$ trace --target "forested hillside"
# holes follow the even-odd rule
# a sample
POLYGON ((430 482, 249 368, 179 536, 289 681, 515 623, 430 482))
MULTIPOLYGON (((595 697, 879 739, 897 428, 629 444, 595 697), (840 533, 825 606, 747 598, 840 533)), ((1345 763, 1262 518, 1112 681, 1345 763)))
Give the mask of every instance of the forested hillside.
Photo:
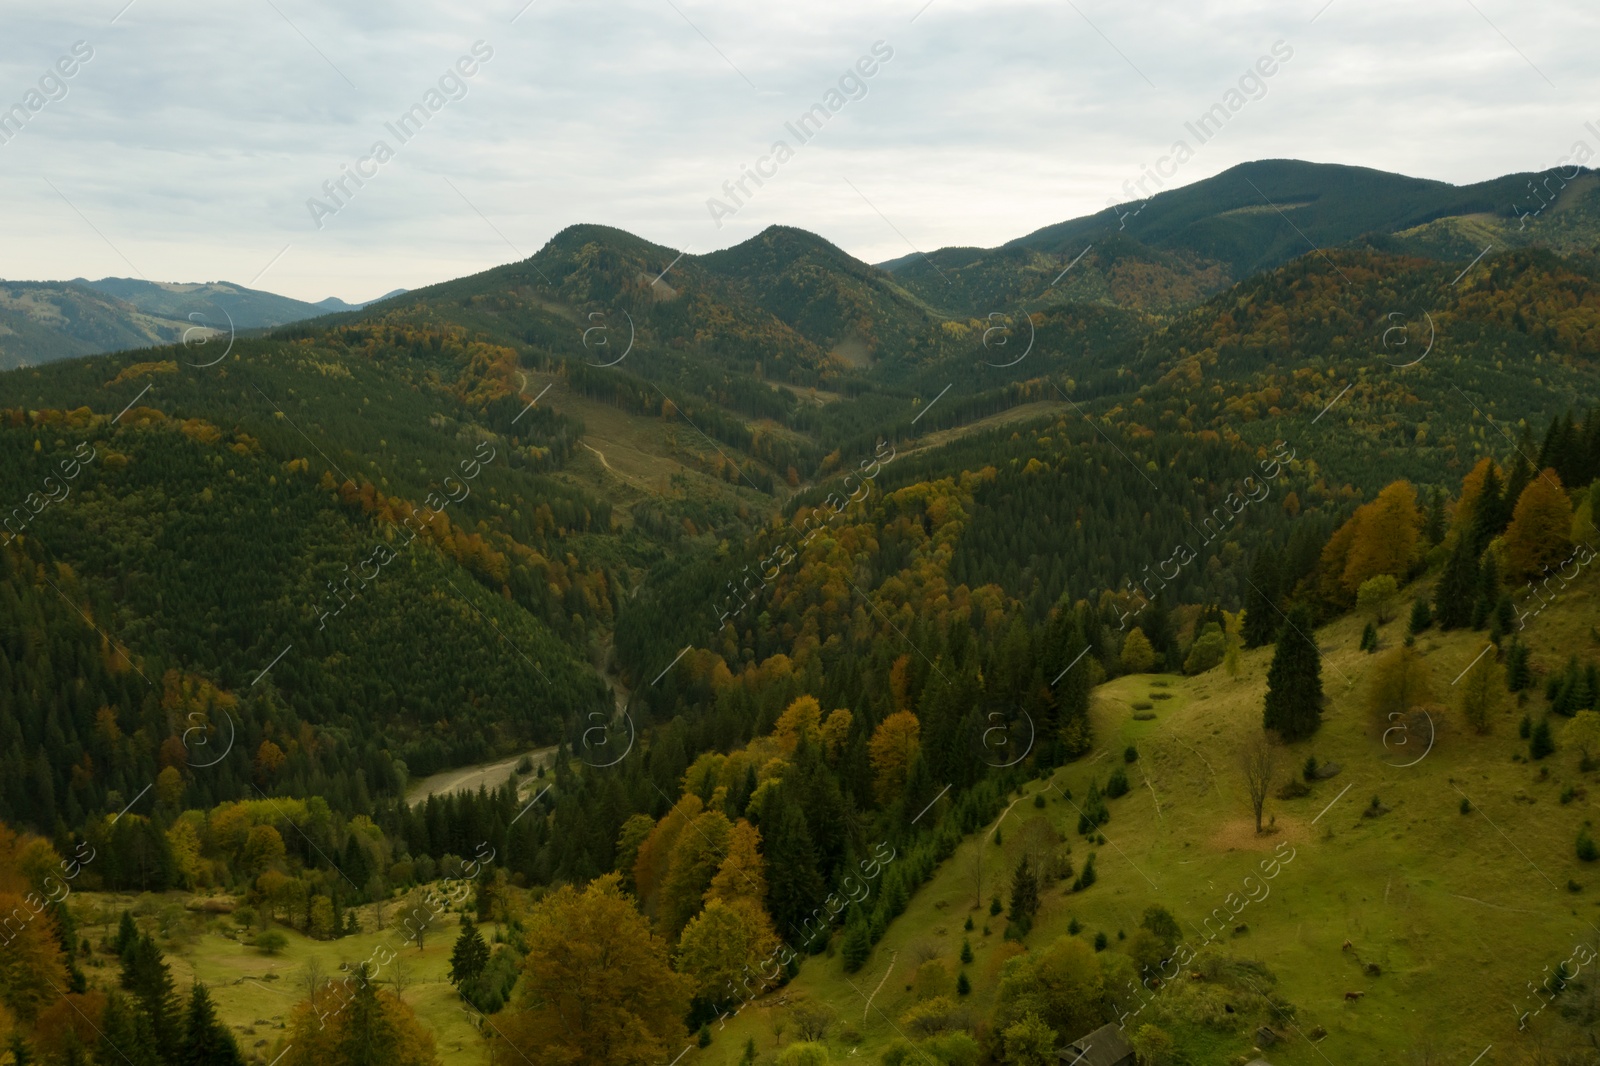
MULTIPOLYGON (((1187 935, 1181 903, 1160 896, 1093 936, 1051 902, 1089 892, 1117 852, 1103 828, 1136 801, 1169 802, 1104 695, 1149 686, 1128 722, 1164 722, 1172 694, 1201 709, 1171 740, 1167 770, 1220 799, 1204 711, 1216 707, 1241 747, 1273 752, 1286 803, 1312 789, 1325 716, 1349 746, 1442 721, 1483 736, 1517 705, 1498 763, 1585 745, 1597 689, 1579 591, 1561 604, 1566 645, 1521 634, 1542 583, 1588 543, 1600 457, 1600 417, 1588 410, 1600 348, 1600 279, 1584 229, 1594 188, 1576 182, 1561 225, 1462 255, 1446 228, 1498 207, 1513 178, 1465 189, 1363 171, 1259 163, 1154 199, 1125 232, 1101 241, 1085 219, 989 251, 949 250, 881 271, 809 233, 778 227, 716 254, 686 255, 605 226, 573 225, 529 259, 273 333, 29 366, 0 376, 0 809, 0 902, 33 914, 0 985, 13 1061, 99 1062, 141 1032, 160 1066, 249 1035, 237 1056, 263 1062, 458 1061, 605 1063, 832 1061, 1041 1063, 1130 1008, 1124 991, 1170 970, 1187 935), (865 988, 854 1039, 796 999, 916 947, 906 924, 953 950, 921 958, 891 1016, 865 988), (957 911, 938 914, 918 889, 934 883, 948 905, 954 858, 992 847, 1007 860, 957 911), (407 784, 438 772, 500 761, 509 783, 406 803, 407 784), (1419 677, 1436 635, 1452 657, 1469 637, 1484 664, 1466 690, 1419 677), (309 969, 276 1015, 246 998, 285 950, 309 969), (1377 654, 1364 725, 1324 661, 1377 654), (1316 627, 1359 632, 1359 647, 1326 646, 1316 627), (1252 180, 1304 221, 1249 201, 1252 180), (428 977, 394 966, 400 948, 428 977)), ((1259 956, 1217 944, 1185 970, 1202 990, 1126 1034, 1146 1062, 1231 1061, 1262 1025, 1290 1040, 1295 1007, 1259 956)), ((1205 822, 1219 854, 1277 844, 1258 796, 1251 826, 1205 822)), ((1279 1055, 1316 1062, 1316 1039, 1299 1032, 1279 1055)), ((1584 801, 1588 748, 1560 807, 1584 801)), ((1326 842, 1286 816, 1294 848, 1326 842)))

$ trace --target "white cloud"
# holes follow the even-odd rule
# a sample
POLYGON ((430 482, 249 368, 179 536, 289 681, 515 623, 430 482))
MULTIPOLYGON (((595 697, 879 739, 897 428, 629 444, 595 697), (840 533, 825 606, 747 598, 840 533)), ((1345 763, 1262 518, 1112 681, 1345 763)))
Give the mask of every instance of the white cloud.
POLYGON ((0 187, 9 208, 0 277, 29 278, 132 273, 123 256, 152 280, 249 280, 289 245, 257 285, 303 298, 365 298, 486 268, 516 256, 495 229, 528 255, 566 224, 611 223, 662 243, 707 252, 781 222, 814 230, 870 262, 950 244, 991 245, 1100 207, 1279 38, 1296 54, 1256 100, 1182 169, 1180 181, 1192 181, 1252 158, 1291 157, 1350 163, 1461 183, 1551 165, 1600 113, 1594 68, 1581 49, 1599 27, 1600 13, 1573 0, 1530 7, 1480 0, 1444 0, 1414 7, 1370 0, 1246 3, 985 2, 962 0, 884 4, 745 5, 722 0, 537 0, 511 25, 524 0, 498 0, 474 11, 418 0, 336 8, 303 0, 258 0, 224 7, 191 0, 139 0, 112 25, 123 0, 10 12, 0 55, 0 103, 16 102, 75 40, 91 41, 97 54, 0 154, 0 187), (704 204, 880 38, 896 56, 724 228, 713 227, 704 204), (479 38, 496 50, 461 100, 450 103, 319 231, 305 205, 479 38))

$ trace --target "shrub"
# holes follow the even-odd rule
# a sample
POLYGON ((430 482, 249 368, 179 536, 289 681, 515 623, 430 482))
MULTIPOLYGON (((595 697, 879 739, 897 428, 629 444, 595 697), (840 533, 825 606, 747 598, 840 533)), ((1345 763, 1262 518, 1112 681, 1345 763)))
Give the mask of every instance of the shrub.
POLYGON ((1148 698, 1152 700, 1168 700, 1173 698, 1174 694, 1169 692, 1152 692, 1148 694, 1148 698))
POLYGON ((974 924, 970 915, 965 919, 964 930, 969 932, 973 930, 974 924))
POLYGON ((1428 629, 1433 624, 1433 615, 1428 601, 1424 598, 1418 598, 1414 603, 1408 626, 1410 632, 1414 634, 1420 633, 1428 629))
POLYGON ((825 1044, 814 1042, 798 1042, 792 1044, 779 1055, 777 1060, 778 1066, 826 1066, 830 1061, 829 1053, 825 1044))
POLYGON ((974 956, 969 941, 964 939, 959 955, 960 963, 969 964, 973 961, 974 956))
POLYGON ((1095 952, 1099 952, 1104 951, 1108 946, 1109 941, 1105 933, 1102 931, 1096 933, 1093 944, 1095 952))
POLYGON ((1372 654, 1378 650, 1378 638, 1376 629, 1372 623, 1368 622, 1365 626, 1360 639, 1359 650, 1372 654))
POLYGON ((256 935, 254 945, 268 955, 275 955, 282 951, 288 944, 288 938, 280 931, 272 929, 256 935))
POLYGON ((1529 739, 1531 735, 1532 725, 1530 717, 1525 713, 1519 725, 1519 737, 1523 739, 1529 739))
POLYGON ((1310 794, 1311 790, 1303 781, 1291 778, 1277 790, 1277 797, 1284 800, 1289 800, 1303 797, 1310 794))
POLYGON ((1129 792, 1129 784, 1125 771, 1120 767, 1113 771, 1108 780, 1104 795, 1109 798, 1117 798, 1129 792))
POLYGON ((1082 925, 1076 917, 1072 917, 1069 922, 1068 931, 1069 935, 1077 935, 1082 929, 1082 925))
POLYGON ((1138 711, 1153 710, 1153 703, 1146 700, 1142 700, 1133 702, 1132 706, 1134 710, 1138 711))
POLYGON ((1125 748, 1124 755, 1124 762, 1130 764, 1137 761, 1138 757, 1138 752, 1135 746, 1131 744, 1125 748))
POLYGON ((1315 779, 1318 766, 1317 758, 1313 755, 1309 755, 1303 769, 1303 776, 1306 781, 1309 782, 1315 779))
POLYGON ((1034 795, 1033 806, 1036 808, 1044 808, 1046 805, 1046 800, 1042 792, 1034 795))
POLYGON ((970 994, 971 986, 967 974, 963 971, 958 976, 956 984, 956 991, 958 996, 965 996, 970 994))
POLYGON ((1472 809, 1471 801, 1464 797, 1463 797, 1459 805, 1460 814, 1465 815, 1471 813, 1472 809))
POLYGON ((710 1046, 712 1038, 708 1024, 702 1024, 697 1035, 697 1043, 699 1047, 704 1048, 710 1046))
POLYGON ((992 899, 989 909, 989 915, 994 916, 999 915, 1003 909, 1003 905, 999 896, 995 895, 992 899))
POLYGON ((1592 862, 1600 857, 1600 850, 1596 846, 1587 829, 1581 829, 1578 835, 1576 843, 1576 853, 1578 858, 1585 862, 1592 862))

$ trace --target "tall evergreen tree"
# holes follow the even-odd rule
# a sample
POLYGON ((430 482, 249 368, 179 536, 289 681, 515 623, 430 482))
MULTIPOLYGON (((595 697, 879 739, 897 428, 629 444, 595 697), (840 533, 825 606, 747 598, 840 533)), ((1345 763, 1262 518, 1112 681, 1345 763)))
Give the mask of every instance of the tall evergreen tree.
POLYGON ((1302 604, 1292 610, 1279 635, 1273 661, 1270 667, 1263 716, 1263 726, 1279 733, 1287 743, 1310 737, 1320 726, 1323 695, 1320 674, 1320 655, 1314 643, 1313 621, 1309 609, 1302 604))
POLYGON ((462 985, 474 979, 482 973, 489 960, 489 950, 475 923, 468 918, 463 920, 458 938, 452 950, 449 973, 451 982, 459 989, 462 985))
POLYGON ((1476 549, 1473 543, 1474 538, 1463 531, 1443 571, 1435 592, 1435 618, 1441 630, 1461 628, 1470 623, 1480 583, 1476 549))
POLYGON ((1495 464, 1490 461, 1481 490, 1474 507, 1471 534, 1475 558, 1485 549, 1493 538, 1501 532, 1509 521, 1514 500, 1507 502, 1503 494, 1502 485, 1495 464))
POLYGON ((1031 866, 1029 858, 1025 853, 1013 874, 1010 907, 1008 918, 1018 937, 1025 935, 1031 929, 1032 921, 1039 907, 1039 881, 1031 866))
POLYGON ((1258 554, 1251 570, 1244 594, 1245 616, 1242 624, 1241 635, 1245 646, 1251 648, 1263 646, 1273 639, 1282 625, 1282 618, 1276 606, 1276 598, 1279 574, 1277 559, 1270 548, 1263 548, 1258 554))
POLYGON ((177 1061, 180 1066, 243 1066, 243 1059, 232 1034, 218 1020, 205 985, 196 981, 192 988, 186 1017, 182 1049, 177 1061))
POLYGON ((346 1016, 337 1051, 337 1059, 341 1066, 388 1066, 400 1041, 379 998, 367 964, 363 962, 355 970, 356 979, 352 997, 344 1008, 346 1016))
POLYGON ((788 791, 781 786, 774 794, 760 827, 767 845, 766 856, 768 867, 768 911, 780 936, 806 938, 801 924, 826 895, 824 883, 817 870, 816 850, 802 810, 784 794, 788 791))
POLYGON ((1428 512, 1424 527, 1424 535, 1429 545, 1436 545, 1442 542, 1447 531, 1446 514, 1446 495, 1443 489, 1436 487, 1431 494, 1428 512))
POLYGON ((173 1061, 179 1049, 179 1029, 175 994, 170 970, 153 938, 141 933, 133 942, 123 960, 121 979, 122 986, 130 991, 149 1020, 157 1053, 165 1060, 173 1061))

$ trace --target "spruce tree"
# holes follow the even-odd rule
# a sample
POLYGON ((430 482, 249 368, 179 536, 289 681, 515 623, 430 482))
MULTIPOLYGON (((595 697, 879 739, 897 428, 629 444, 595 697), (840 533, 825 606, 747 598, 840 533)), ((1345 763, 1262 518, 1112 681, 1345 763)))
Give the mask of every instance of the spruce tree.
POLYGON ((1447 530, 1445 508, 1446 496, 1442 488, 1435 488, 1431 494, 1429 508, 1423 531, 1427 542, 1431 546, 1441 543, 1447 530))
POLYGON ((1245 614, 1241 631, 1243 641, 1247 649, 1262 646, 1273 640, 1283 621, 1275 604, 1278 580, 1278 561, 1270 548, 1263 548, 1254 562, 1244 594, 1245 614))
POLYGON ((841 955, 845 972, 850 973, 858 971, 866 962, 871 953, 872 943, 867 921, 861 918, 859 911, 853 911, 852 918, 848 921, 841 947, 841 955))
POLYGON ((353 995, 344 1008, 343 1029, 336 1048, 337 1061, 343 1066, 390 1066, 400 1042, 379 998, 367 964, 363 962, 356 968, 353 995))
POLYGON ((1530 757, 1536 760, 1542 759, 1554 752, 1555 748, 1547 718, 1543 718, 1532 728, 1530 742, 1530 757))
POLYGON ((1447 562, 1435 592, 1435 618, 1442 631, 1464 627, 1470 623, 1479 583, 1477 552, 1472 543, 1473 538, 1463 532, 1447 562))
POLYGON ((1472 534, 1474 554, 1481 554, 1493 538, 1503 531, 1510 519, 1515 500, 1506 500, 1495 463, 1490 462, 1482 487, 1474 508, 1472 534))
POLYGON ((1028 856, 1024 855, 1013 876, 1010 909, 1008 918, 1018 937, 1024 936, 1031 928, 1033 918, 1039 907, 1039 886, 1037 877, 1033 871, 1028 856))
POLYGON ((154 940, 147 934, 139 934, 123 959, 121 985, 132 993, 150 1022, 157 1052, 164 1059, 171 1061, 178 1051, 179 1036, 175 996, 170 970, 154 940))
POLYGON ((217 1019, 205 985, 196 982, 192 988, 187 1015, 182 1049, 178 1061, 179 1066, 242 1066, 243 1059, 232 1035, 217 1019))
POLYGON ((463 919, 461 931, 452 950, 449 973, 451 982, 459 989, 465 984, 477 978, 483 971, 489 960, 489 950, 475 923, 468 919, 463 919))
POLYGON ((1418 634, 1428 629, 1433 623, 1432 612, 1426 599, 1419 597, 1414 603, 1408 626, 1409 630, 1412 634, 1418 634))
POLYGON ((1274 730, 1288 743, 1311 736, 1319 728, 1323 696, 1320 674, 1320 656, 1314 644, 1313 622, 1309 609, 1302 605, 1294 608, 1279 635, 1274 657, 1268 673, 1268 685, 1263 714, 1263 724, 1267 729, 1274 730))

